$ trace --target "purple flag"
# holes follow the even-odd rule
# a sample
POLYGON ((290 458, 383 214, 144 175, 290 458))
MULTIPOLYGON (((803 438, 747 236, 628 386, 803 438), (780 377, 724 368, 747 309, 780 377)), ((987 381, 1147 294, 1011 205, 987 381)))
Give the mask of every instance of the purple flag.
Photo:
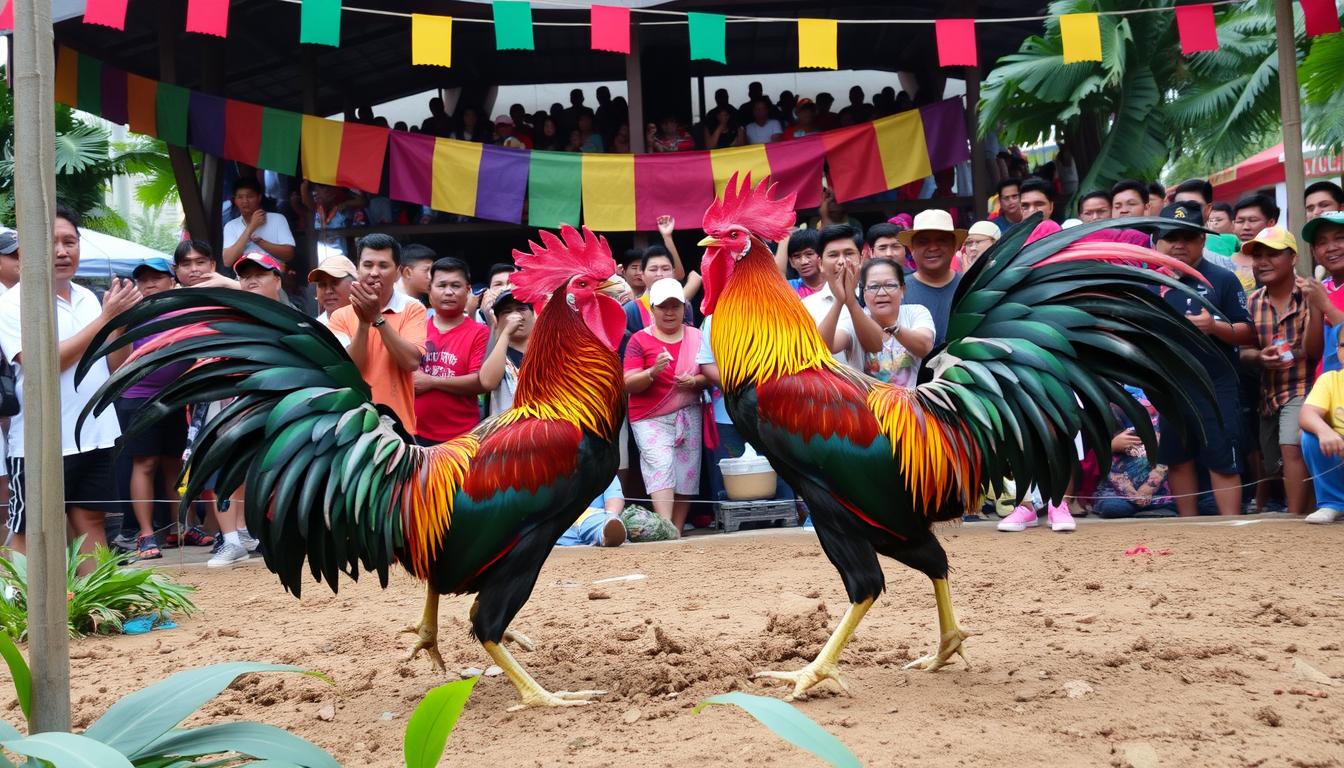
POLYGON ((101 69, 101 79, 102 97, 101 101, 102 117, 110 122, 124 125, 129 122, 128 109, 128 84, 127 75, 125 71, 104 63, 101 69))
POLYGON ((475 213, 476 218, 514 223, 521 223, 524 198, 526 194, 530 161, 530 151, 487 145, 483 149, 478 175, 477 194, 475 213))
POLYGON ((389 196, 394 199, 430 206, 432 199, 432 171, 435 140, 433 136, 392 130, 389 134, 388 152, 389 172, 389 196))
POLYGON ((189 99, 189 110, 188 114, 190 137, 190 145, 209 155, 222 156, 224 149, 226 100, 222 97, 191 91, 189 99))
POLYGON ((936 171, 947 169, 970 159, 970 146, 967 133, 964 109, 960 98, 951 98, 920 108, 921 117, 931 170, 936 171))

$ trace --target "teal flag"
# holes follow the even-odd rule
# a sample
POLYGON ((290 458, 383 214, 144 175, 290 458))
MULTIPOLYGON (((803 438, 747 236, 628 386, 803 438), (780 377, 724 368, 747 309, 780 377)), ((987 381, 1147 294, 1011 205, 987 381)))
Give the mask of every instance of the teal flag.
POLYGON ((530 160, 528 194, 529 226, 557 229, 562 224, 579 225, 582 195, 582 153, 532 151, 530 160))
POLYGON ((188 146, 188 114, 190 99, 190 91, 180 86, 167 83, 159 83, 156 95, 157 121, 158 137, 169 144, 183 147, 188 146))
POLYGON ((690 12, 687 14, 688 20, 691 60, 710 60, 726 64, 726 19, 724 15, 690 12))
POLYGON ((340 46, 341 0, 302 0, 301 15, 300 43, 306 43, 330 46, 340 46))
POLYGON ((521 0, 497 0, 492 5, 497 50, 534 50, 532 11, 529 3, 521 0))
POLYGON ((263 109, 262 133, 257 165, 262 168, 293 176, 295 172, 300 143, 302 114, 267 107, 263 109))

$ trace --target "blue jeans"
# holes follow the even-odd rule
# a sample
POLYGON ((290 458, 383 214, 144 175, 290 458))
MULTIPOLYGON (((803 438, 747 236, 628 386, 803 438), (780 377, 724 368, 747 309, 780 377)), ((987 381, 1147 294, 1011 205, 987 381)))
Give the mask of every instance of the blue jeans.
POLYGON ((620 518, 616 515, 605 511, 590 515, 586 518, 567 529, 557 542, 557 546, 602 546, 602 530, 609 520, 620 518))
POLYGON ((1328 456, 1322 452, 1319 439, 1311 432, 1303 430, 1301 434, 1301 450, 1311 476, 1315 478, 1314 483, 1317 507, 1344 511, 1344 461, 1337 457, 1328 456))
MULTIPOLYGON (((745 440, 732 424, 716 423, 720 443, 712 452, 709 469, 710 489, 714 500, 722 501, 727 499, 723 477, 717 462, 725 458, 738 458, 743 455, 745 448, 745 440)), ((779 500, 793 499, 796 495, 783 480, 778 479, 774 499, 779 500)))
POLYGON ((1093 512, 1103 519, 1112 519, 1132 517, 1144 512, 1163 513, 1170 513, 1162 516, 1173 516, 1177 513, 1172 509, 1170 504, 1154 507, 1141 507, 1125 498, 1115 497, 1105 497, 1094 500, 1093 512))

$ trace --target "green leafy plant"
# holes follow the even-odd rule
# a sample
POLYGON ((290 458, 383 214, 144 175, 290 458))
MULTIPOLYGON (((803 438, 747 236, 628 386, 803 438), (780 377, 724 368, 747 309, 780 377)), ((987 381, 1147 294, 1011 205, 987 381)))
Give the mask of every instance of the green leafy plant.
POLYGON ((709 705, 732 705, 740 707, 782 739, 813 754, 828 765, 838 768, 861 768, 862 764, 852 752, 834 736, 791 704, 771 697, 753 695, 740 692, 731 692, 710 697, 696 706, 692 713, 698 714, 709 705))
MULTIPOLYGON (((101 546, 92 555, 78 551, 83 541, 81 537, 69 545, 67 553, 67 592, 70 635, 74 637, 92 634, 121 632, 126 619, 140 615, 165 615, 177 611, 189 616, 197 609, 189 596, 196 588, 175 581, 153 568, 136 569, 124 567, 133 559, 134 555, 115 553, 101 546), (82 576, 77 574, 78 568, 89 559, 95 561, 92 571, 82 576)), ((0 587, 12 590, 10 599, 0 599, 0 630, 19 640, 26 638, 27 624, 26 596, 28 591, 26 558, 18 552, 6 552, 0 559, 0 587)))
POLYGON ((447 741, 479 677, 475 676, 464 680, 455 681, 432 689, 419 704, 408 722, 404 739, 403 750, 407 768, 432 768, 438 765, 447 741))
MULTIPOLYGON (((234 766, 281 766, 304 768, 340 768, 332 755, 304 739, 279 728, 256 722, 232 722, 185 729, 176 726, 244 674, 266 672, 297 672, 332 683, 326 676, 294 666, 244 662, 229 662, 179 672, 162 681, 119 699, 82 734, 51 732, 24 736, 16 727, 0 720, 0 747, 13 754, 34 758, 56 768, 195 768, 234 766)), ((8 664, 24 714, 30 715, 31 677, 26 663, 8 634, 0 633, 0 653, 8 664)), ((13 768, 16 763, 0 752, 0 768, 13 768)))

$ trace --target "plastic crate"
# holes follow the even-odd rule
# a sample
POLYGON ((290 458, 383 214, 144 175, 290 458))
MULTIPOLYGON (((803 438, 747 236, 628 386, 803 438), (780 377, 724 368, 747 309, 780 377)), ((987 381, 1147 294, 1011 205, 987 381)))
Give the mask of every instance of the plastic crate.
POLYGON ((798 525, 795 500, 782 500, 736 501, 719 502, 716 508, 716 521, 720 529, 726 532, 734 532, 740 529, 743 523, 764 521, 769 522, 782 522, 784 526, 789 527, 798 525))

